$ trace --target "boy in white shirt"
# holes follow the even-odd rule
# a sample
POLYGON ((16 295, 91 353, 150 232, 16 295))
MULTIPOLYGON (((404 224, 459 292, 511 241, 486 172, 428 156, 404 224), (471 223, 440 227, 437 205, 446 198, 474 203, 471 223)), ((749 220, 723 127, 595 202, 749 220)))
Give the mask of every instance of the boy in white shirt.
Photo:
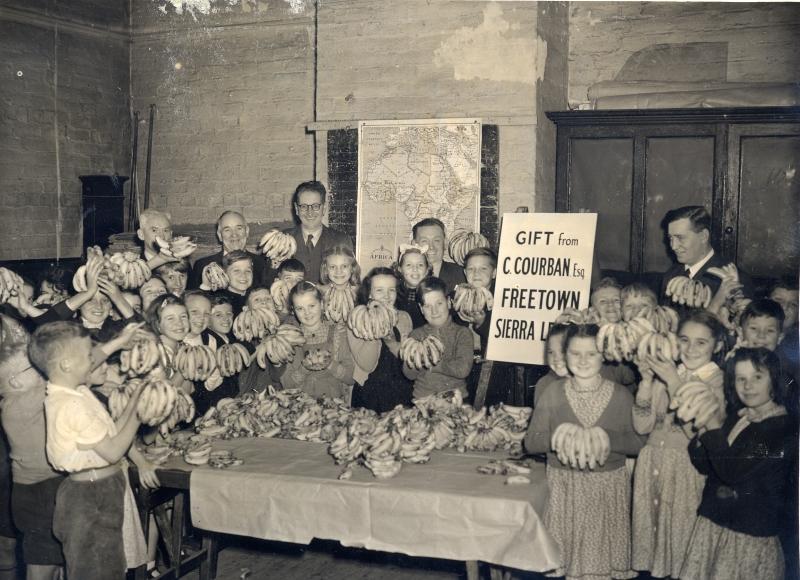
POLYGON ((140 424, 135 410, 142 390, 141 386, 132 393, 130 403, 116 423, 87 387, 88 378, 93 366, 92 345, 87 330, 74 322, 54 322, 40 326, 33 335, 29 347, 30 360, 48 379, 45 403, 47 434, 47 458, 55 469, 70 474, 58 488, 53 524, 54 535, 62 542, 68 578, 89 580, 125 577, 126 570, 132 559, 144 553, 144 541, 135 510, 130 507, 133 500, 121 460, 130 448, 140 424))

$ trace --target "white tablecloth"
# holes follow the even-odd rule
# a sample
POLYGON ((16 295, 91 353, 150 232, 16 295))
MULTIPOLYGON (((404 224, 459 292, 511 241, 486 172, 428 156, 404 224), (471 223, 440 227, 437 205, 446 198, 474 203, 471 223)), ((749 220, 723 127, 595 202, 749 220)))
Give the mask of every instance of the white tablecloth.
MULTIPOLYGON (((532 485, 504 486, 505 477, 477 474, 475 467, 500 454, 459 454, 455 452, 435 452, 427 465, 404 464, 399 476, 386 480, 376 480, 366 468, 356 466, 352 480, 340 482, 337 477, 341 469, 326 452, 327 445, 281 439, 236 439, 215 442, 215 449, 229 449, 246 462, 241 466, 220 471, 206 466, 193 468, 190 483, 192 523, 199 528, 215 532, 306 544, 314 538, 339 540, 343 545, 404 554, 466 561, 477 560, 530 571, 548 571, 559 566, 559 549, 543 524, 542 515, 548 495, 544 465, 536 465, 531 475, 532 485)), ((188 468, 179 459, 164 467, 188 468)))

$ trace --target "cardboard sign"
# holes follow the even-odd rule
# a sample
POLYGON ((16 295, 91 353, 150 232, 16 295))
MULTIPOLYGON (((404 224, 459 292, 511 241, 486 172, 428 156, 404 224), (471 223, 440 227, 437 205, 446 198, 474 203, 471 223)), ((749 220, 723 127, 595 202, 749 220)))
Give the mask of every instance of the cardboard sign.
POLYGON ((550 325, 565 308, 583 309, 588 307, 597 214, 541 213, 508 213, 503 216, 492 317, 486 358, 490 360, 528 364, 544 364, 546 340, 550 325))

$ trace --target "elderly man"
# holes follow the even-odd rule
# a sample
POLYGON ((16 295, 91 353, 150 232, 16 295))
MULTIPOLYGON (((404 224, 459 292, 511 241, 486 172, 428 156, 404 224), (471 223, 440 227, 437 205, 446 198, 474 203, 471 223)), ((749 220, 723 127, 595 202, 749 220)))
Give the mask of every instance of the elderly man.
POLYGON ((435 218, 425 218, 414 225, 412 229, 413 240, 417 245, 427 246, 427 256, 432 269, 432 275, 440 278, 445 282, 449 291, 453 291, 456 285, 467 282, 463 269, 454 263, 444 261, 446 238, 445 226, 441 221, 435 218))
POLYGON ((293 195, 293 208, 300 223, 284 232, 293 236, 297 244, 297 251, 294 257, 304 264, 306 271, 305 279, 314 283, 319 283, 320 277, 320 268, 322 256, 326 250, 335 246, 346 246, 353 250, 351 238, 346 234, 326 226, 322 223, 327 199, 327 193, 323 184, 317 181, 309 181, 299 184, 293 195))
POLYGON ((168 242, 172 241, 173 236, 171 220, 171 215, 167 212, 151 209, 147 209, 140 214, 137 235, 138 239, 142 241, 144 258, 151 270, 174 260, 160 253, 160 247, 156 241, 156 237, 168 242))
MULTIPOLYGON (((721 283, 720 278, 708 273, 708 268, 721 267, 731 262, 715 252, 710 241, 711 216, 703 206, 685 206, 669 211, 662 222, 666 229, 671 249, 677 261, 662 277, 660 297, 664 299, 666 289, 670 280, 678 276, 686 276, 694 280, 699 280, 711 288, 712 293, 716 293, 721 283)), ((752 298, 752 283, 749 277, 740 270, 739 278, 744 295, 752 298)))
POLYGON ((222 245, 222 249, 217 253, 198 259, 194 264, 189 276, 187 288, 198 288, 202 282, 202 272, 205 266, 213 262, 221 265, 223 257, 228 253, 238 250, 244 251, 252 258, 253 266, 253 285, 270 286, 274 278, 274 272, 263 255, 253 253, 245 249, 249 234, 249 227, 241 213, 234 211, 226 211, 217 219, 217 236, 222 245))

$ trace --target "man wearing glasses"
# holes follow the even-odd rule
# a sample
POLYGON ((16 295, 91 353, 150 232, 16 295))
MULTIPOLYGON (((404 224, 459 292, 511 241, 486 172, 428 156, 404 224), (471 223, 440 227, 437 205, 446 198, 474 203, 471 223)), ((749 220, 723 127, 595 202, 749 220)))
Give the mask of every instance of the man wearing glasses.
POLYGON ((352 241, 347 234, 328 227, 322 224, 327 198, 327 193, 323 184, 317 181, 309 181, 299 184, 293 195, 293 210, 301 223, 285 231, 294 237, 297 244, 297 251, 294 257, 304 264, 306 272, 305 280, 319 284, 321 259, 326 250, 335 246, 346 246, 352 249, 352 241))

